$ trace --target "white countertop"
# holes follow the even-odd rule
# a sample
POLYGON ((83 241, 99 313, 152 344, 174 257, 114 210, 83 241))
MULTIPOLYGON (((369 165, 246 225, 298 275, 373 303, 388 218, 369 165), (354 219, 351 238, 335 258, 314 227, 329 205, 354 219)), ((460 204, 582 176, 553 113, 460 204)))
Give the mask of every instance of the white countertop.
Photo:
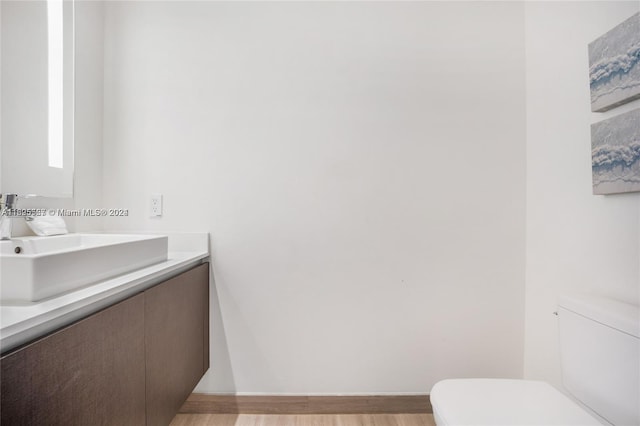
POLYGON ((127 298, 209 259, 208 240, 208 233, 190 233, 188 234, 164 234, 169 236, 169 250, 167 260, 156 264, 55 297, 41 301, 25 304, 0 305, 0 351, 4 352, 58 329, 127 298))

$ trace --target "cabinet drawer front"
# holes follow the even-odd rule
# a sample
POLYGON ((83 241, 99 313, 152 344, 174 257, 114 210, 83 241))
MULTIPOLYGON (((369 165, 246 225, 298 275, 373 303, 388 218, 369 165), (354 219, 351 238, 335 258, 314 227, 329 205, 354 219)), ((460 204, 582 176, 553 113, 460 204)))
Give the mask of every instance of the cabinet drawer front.
POLYGON ((76 425, 80 426, 97 425, 139 426, 145 422, 144 331, 144 294, 139 294, 58 331, 8 355, 1 358, 1 424, 6 425, 76 425))
POLYGON ((209 264, 205 263, 150 289, 145 292, 145 329, 147 418, 146 425, 151 426, 168 425, 183 403, 201 378, 208 367, 208 332, 209 264))

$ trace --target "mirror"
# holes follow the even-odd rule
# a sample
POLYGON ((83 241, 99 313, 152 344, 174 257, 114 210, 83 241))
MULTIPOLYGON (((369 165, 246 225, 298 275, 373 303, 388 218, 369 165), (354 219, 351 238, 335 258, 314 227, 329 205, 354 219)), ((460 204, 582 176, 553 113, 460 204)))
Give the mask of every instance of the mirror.
POLYGON ((0 5, 0 164, 0 193, 32 194, 41 196, 67 198, 73 196, 74 78, 74 4, 72 0, 9 1, 1 0, 0 5))

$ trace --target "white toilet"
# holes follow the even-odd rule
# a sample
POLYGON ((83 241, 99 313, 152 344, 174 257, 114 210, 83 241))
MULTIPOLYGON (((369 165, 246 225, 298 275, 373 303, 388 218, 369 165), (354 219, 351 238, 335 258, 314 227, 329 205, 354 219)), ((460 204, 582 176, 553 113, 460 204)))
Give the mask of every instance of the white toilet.
POLYGON ((440 381, 433 386, 430 396, 437 426, 488 425, 537 425, 580 426, 610 424, 618 426, 640 425, 640 309, 636 306, 608 299, 586 296, 560 299, 558 308, 562 378, 564 387, 581 404, 577 403, 547 383, 537 381, 496 379, 453 379, 440 381))

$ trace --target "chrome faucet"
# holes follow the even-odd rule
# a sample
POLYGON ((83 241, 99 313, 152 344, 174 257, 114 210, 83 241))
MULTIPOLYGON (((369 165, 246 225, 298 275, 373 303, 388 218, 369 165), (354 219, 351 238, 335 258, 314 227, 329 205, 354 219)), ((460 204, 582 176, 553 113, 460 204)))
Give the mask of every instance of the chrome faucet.
POLYGON ((14 215, 12 211, 16 208, 18 198, 18 194, 0 194, 0 240, 7 240, 11 239, 12 233, 12 222, 14 215))

